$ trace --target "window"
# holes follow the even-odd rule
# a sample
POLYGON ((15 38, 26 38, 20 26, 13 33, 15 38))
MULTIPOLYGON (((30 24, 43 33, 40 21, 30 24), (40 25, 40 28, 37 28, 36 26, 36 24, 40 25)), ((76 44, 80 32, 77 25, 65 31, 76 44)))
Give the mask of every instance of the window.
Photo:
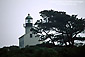
POLYGON ((32 38, 32 34, 30 34, 30 38, 32 38))
POLYGON ((25 23, 28 23, 28 20, 26 18, 25 23))

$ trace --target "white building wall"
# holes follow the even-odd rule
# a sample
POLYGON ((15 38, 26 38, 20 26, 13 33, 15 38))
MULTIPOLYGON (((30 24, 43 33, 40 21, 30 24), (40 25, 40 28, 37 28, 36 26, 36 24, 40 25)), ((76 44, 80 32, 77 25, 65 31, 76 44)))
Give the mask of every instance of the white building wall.
POLYGON ((40 37, 35 37, 35 35, 31 33, 27 33, 29 34, 26 34, 20 37, 19 40, 19 44, 20 48, 23 48, 27 46, 28 44, 28 46, 32 46, 38 44, 40 44, 39 40, 38 42, 39 38, 40 37), (32 34, 32 37, 30 37, 30 34, 32 34))
POLYGON ((29 33, 25 35, 24 38, 24 47, 28 45, 29 46, 33 45, 40 44, 39 40, 38 42, 39 38, 37 37, 35 37, 35 35, 31 33, 29 33), (30 34, 32 34, 32 37, 30 37, 30 34))
POLYGON ((20 37, 19 40, 19 44, 20 48, 23 48, 24 46, 24 35, 20 37))

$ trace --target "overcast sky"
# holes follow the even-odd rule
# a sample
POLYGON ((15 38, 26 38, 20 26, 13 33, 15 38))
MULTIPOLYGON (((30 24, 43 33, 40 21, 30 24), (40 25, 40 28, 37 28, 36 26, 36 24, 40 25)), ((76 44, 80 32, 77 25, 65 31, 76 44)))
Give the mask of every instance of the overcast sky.
POLYGON ((25 33, 24 30, 23 24, 25 20, 25 16, 26 17, 28 13, 33 17, 33 23, 38 19, 42 18, 39 16, 39 12, 43 10, 49 10, 51 9, 59 11, 63 11, 68 12, 66 13, 71 15, 73 14, 77 14, 79 18, 81 18, 79 17, 85 18, 85 1, 83 0, 0 0, 0 47, 14 45, 19 45, 18 40, 19 37, 25 33))

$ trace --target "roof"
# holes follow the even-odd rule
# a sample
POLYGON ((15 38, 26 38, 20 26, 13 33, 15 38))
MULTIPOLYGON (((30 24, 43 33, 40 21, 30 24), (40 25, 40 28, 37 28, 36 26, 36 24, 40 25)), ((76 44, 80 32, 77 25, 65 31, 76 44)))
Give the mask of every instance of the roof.
POLYGON ((23 38, 26 34, 25 34, 20 37, 19 38, 19 39, 23 38))
POLYGON ((28 16, 27 15, 26 19, 33 19, 30 15, 29 13, 28 16))
POLYGON ((24 37, 24 36, 28 34, 25 34, 20 37, 18 38, 20 39, 24 37))

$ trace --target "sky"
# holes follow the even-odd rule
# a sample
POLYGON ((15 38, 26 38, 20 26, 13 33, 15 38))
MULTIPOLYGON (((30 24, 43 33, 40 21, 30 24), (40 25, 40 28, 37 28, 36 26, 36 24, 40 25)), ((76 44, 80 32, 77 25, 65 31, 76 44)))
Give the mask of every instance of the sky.
MULTIPOLYGON (((28 14, 28 13, 32 16, 33 20, 33 24, 34 22, 35 24, 36 20, 41 19, 39 12, 45 10, 52 10, 50 9, 58 11, 64 11, 68 14, 70 15, 74 14, 78 15, 78 18, 85 18, 85 1, 83 0, 0 0, 0 47, 9 46, 15 45, 19 46, 19 39, 17 39, 25 33, 25 28, 24 30, 23 24, 25 23, 25 19, 28 14)), ((82 35, 84 35, 83 33, 82 35)))

